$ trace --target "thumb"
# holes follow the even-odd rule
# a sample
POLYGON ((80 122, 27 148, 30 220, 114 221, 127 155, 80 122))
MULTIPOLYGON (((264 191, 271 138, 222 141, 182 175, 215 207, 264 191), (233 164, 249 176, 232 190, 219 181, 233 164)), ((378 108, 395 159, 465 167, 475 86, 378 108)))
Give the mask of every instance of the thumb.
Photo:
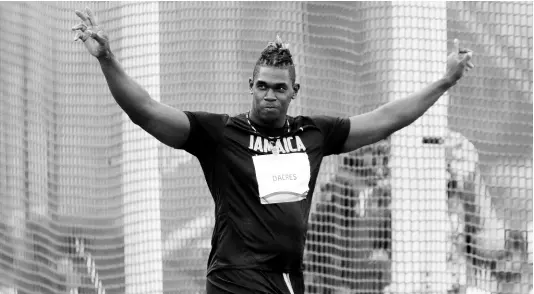
POLYGON ((469 51, 468 53, 464 55, 461 61, 466 63, 469 62, 472 57, 472 51, 469 51))
POLYGON ((455 38, 453 42, 454 48, 453 46, 454 50, 453 48, 453 53, 458 54, 460 53, 459 42, 459 40, 455 38))
POLYGON ((99 31, 96 33, 93 31, 89 30, 85 31, 88 33, 90 37, 95 39, 99 44, 104 45, 105 45, 107 41, 103 32, 104 31, 99 31))

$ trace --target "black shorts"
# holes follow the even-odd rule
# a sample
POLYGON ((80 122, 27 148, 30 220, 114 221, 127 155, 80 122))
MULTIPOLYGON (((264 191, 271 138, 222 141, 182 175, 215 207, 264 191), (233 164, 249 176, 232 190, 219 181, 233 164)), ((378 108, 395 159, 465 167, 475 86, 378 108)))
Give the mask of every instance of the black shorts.
POLYGON ((304 294, 304 281, 302 273, 294 273, 290 274, 278 272, 263 271, 250 269, 224 269, 211 272, 207 277, 207 285, 206 283, 207 294, 251 294, 255 293, 262 294, 304 294))

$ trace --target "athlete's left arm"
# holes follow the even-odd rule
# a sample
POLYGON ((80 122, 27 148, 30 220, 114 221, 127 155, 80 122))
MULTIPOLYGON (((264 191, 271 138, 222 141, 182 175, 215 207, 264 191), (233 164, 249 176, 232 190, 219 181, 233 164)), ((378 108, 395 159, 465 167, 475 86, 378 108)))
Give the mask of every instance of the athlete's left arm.
POLYGON ((465 49, 460 49, 458 40, 454 39, 454 51, 448 56, 446 73, 443 78, 404 98, 390 102, 370 112, 360 115, 350 117, 350 128, 348 136, 342 149, 342 152, 349 152, 357 149, 363 146, 374 143, 386 138, 393 133, 409 125, 422 115, 451 87, 460 79, 467 70, 474 67, 470 60, 472 56, 472 51, 465 49))

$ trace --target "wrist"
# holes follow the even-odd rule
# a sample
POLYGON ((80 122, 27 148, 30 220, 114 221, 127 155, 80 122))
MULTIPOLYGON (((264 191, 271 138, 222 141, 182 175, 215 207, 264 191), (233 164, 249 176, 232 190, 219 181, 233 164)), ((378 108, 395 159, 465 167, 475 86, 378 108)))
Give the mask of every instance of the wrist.
POLYGON ((97 60, 100 62, 106 62, 110 61, 114 59, 114 57, 113 53, 109 50, 107 50, 106 53, 101 56, 97 57, 97 60))
POLYGON ((444 87, 449 88, 455 85, 457 81, 457 80, 451 77, 447 76, 443 76, 439 81, 444 87))

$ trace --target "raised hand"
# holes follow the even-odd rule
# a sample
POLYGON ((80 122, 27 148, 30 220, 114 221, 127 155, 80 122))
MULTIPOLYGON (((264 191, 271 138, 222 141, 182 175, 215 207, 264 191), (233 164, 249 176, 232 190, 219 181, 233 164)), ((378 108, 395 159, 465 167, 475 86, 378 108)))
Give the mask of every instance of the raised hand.
POLYGON ((447 66, 446 77, 450 79, 453 82, 455 82, 462 78, 464 74, 474 67, 473 63, 470 62, 473 53, 471 50, 467 49, 460 48, 458 39, 454 39, 454 47, 452 53, 448 57, 447 62, 447 66))
POLYGON ((76 10, 75 13, 83 22, 71 28, 74 31, 76 31, 76 35, 73 41, 81 40, 84 44, 90 54, 98 58, 106 57, 110 55, 111 53, 107 36, 102 29, 98 25, 95 17, 93 13, 89 8, 85 8, 84 12, 76 10))

